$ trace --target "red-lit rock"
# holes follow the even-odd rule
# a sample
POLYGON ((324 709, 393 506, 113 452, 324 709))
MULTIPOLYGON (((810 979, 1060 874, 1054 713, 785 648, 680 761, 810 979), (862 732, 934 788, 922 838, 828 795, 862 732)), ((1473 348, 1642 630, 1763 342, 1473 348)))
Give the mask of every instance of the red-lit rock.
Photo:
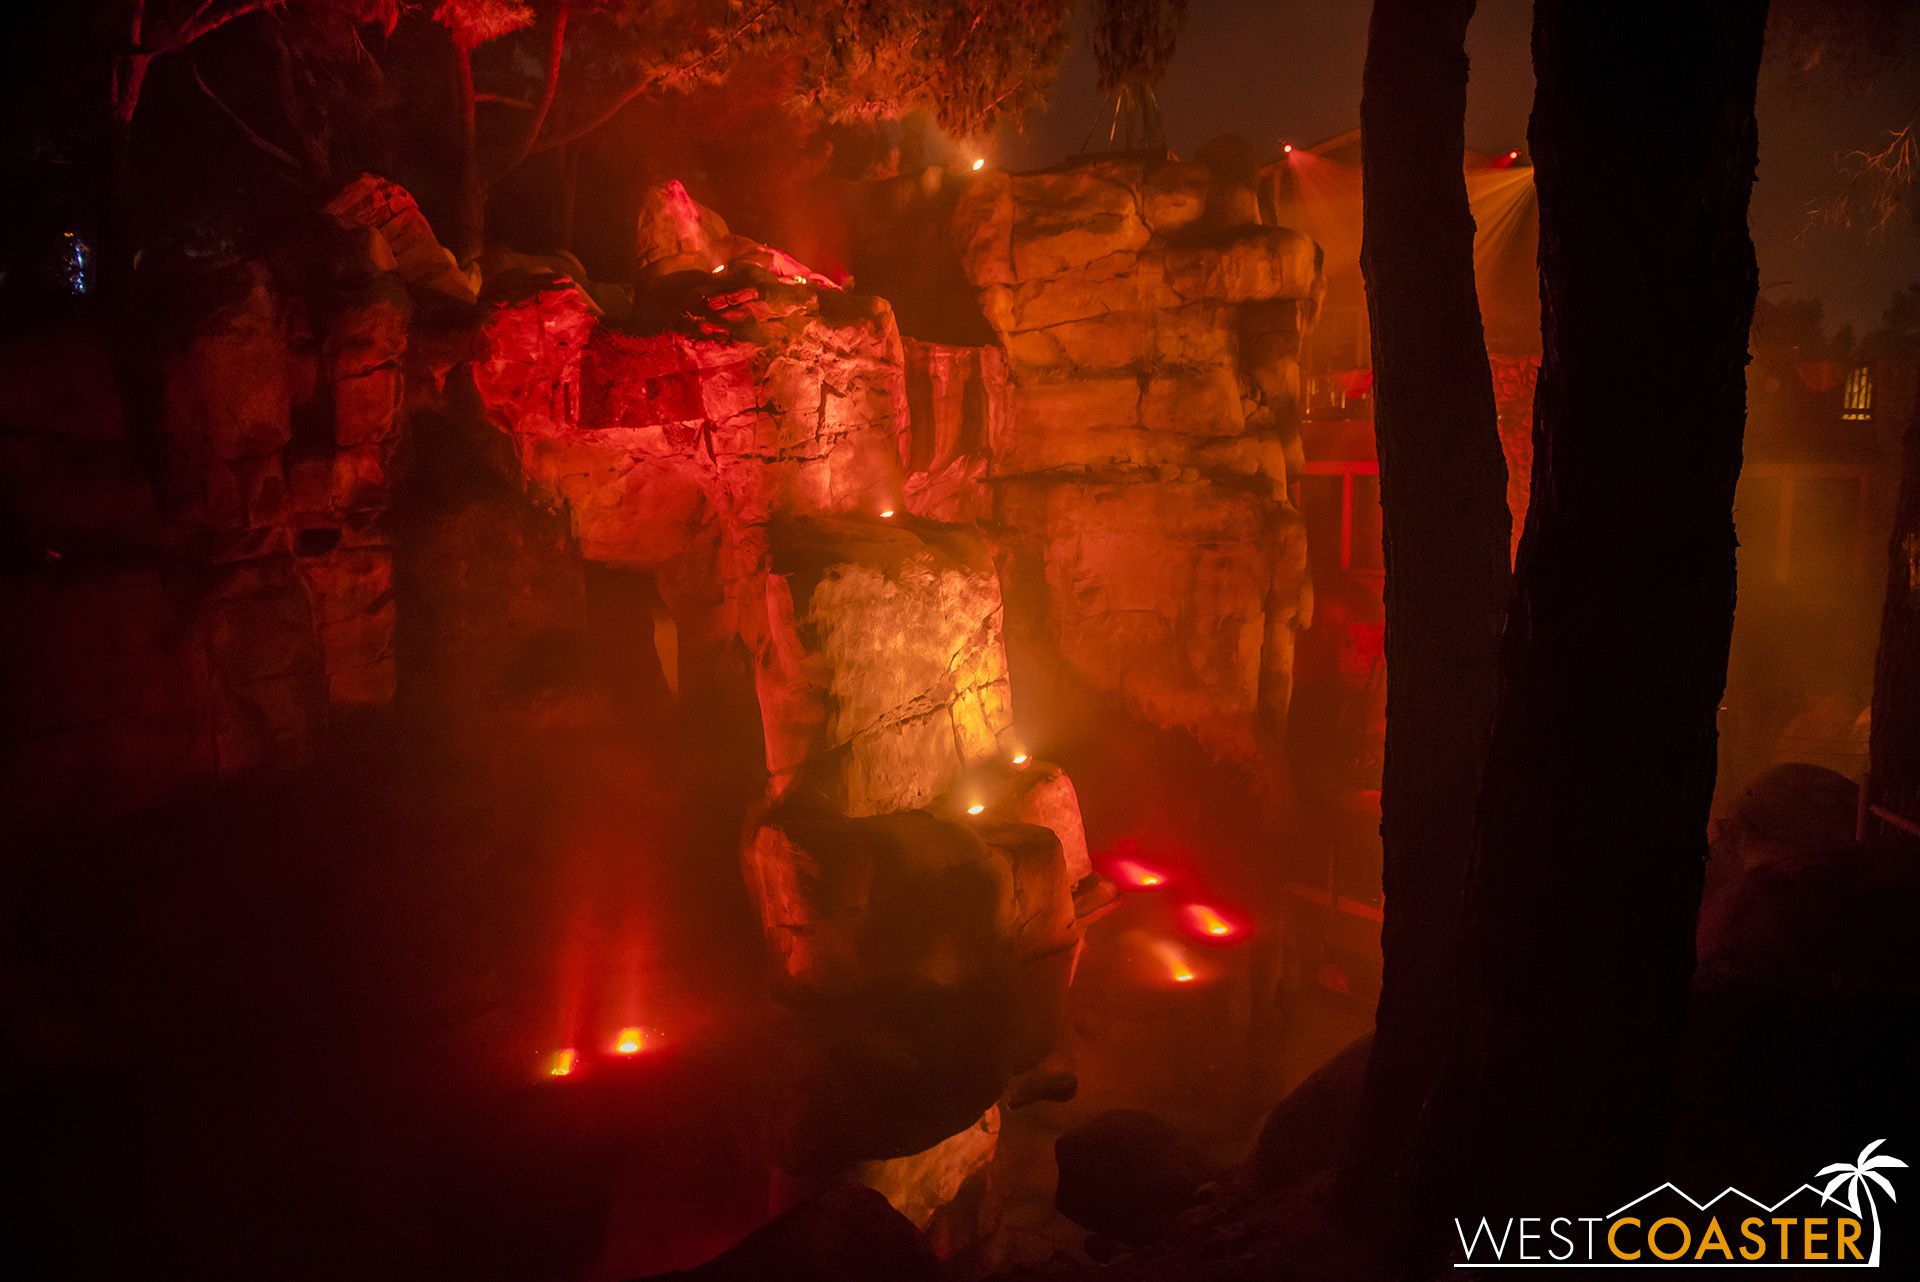
POLYGON ((312 602, 315 628, 332 705, 383 706, 392 701, 397 677, 393 639, 395 619, 391 552, 383 547, 341 548, 322 558, 301 561, 300 569, 312 602))
POLYGON ((401 363, 407 346, 411 307, 404 291, 393 277, 380 277, 328 310, 324 336, 325 371, 334 409, 334 442, 342 448, 389 441, 398 435, 402 391, 401 363))
POLYGON ((885 1196, 890 1204, 918 1228, 926 1231, 938 1211, 952 1202, 968 1179, 988 1168, 997 1153, 1001 1119, 998 1107, 990 1108, 975 1125, 919 1153, 902 1157, 862 1163, 858 1169, 860 1182, 885 1196))
POLYGON ((909 340, 904 343, 908 413, 895 418, 899 451, 905 472, 902 504, 907 512, 947 522, 983 521, 991 516, 992 495, 985 482, 992 441, 1005 435, 1012 397, 1005 360, 998 349, 959 347, 909 340))
POLYGON ((729 256, 721 252, 732 238, 724 218, 694 200, 679 179, 652 186, 643 193, 636 222, 635 261, 642 272, 660 276, 677 270, 709 270, 727 261, 729 256))
POLYGON ((776 807, 749 842, 746 858, 749 888, 761 908, 782 991, 799 1001, 850 997, 923 985, 946 987, 975 981, 1010 959, 1048 954, 1072 942, 1073 912, 1065 859, 1051 830, 1028 824, 972 821, 916 810, 850 820, 776 807))
MULTIPOLYGON (((174 454, 190 467, 265 457, 279 450, 290 438, 289 352, 284 302, 264 263, 247 259, 214 283, 221 295, 182 348, 167 364, 161 430, 174 454)), ((237 509, 214 498, 207 516, 217 524, 244 519, 237 509)))
POLYGON ((1166 279, 1171 290, 1183 301, 1212 300, 1231 303, 1258 302, 1279 298, 1310 297, 1318 274, 1317 247, 1309 237, 1286 228, 1254 226, 1236 229, 1222 244, 1173 247, 1166 254, 1166 279))

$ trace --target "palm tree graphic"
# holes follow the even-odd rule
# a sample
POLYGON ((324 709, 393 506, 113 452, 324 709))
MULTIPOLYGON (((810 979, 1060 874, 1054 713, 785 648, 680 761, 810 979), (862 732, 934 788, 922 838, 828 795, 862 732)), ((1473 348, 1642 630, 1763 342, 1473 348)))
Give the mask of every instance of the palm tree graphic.
POLYGON ((1877 1184, 1890 1201, 1897 1201, 1892 1185, 1880 1171, 1884 1169, 1906 1169, 1906 1162, 1884 1155, 1875 1156, 1874 1151, 1886 1142, 1880 1138, 1863 1149, 1854 1163, 1835 1163, 1821 1169, 1817 1176, 1832 1176, 1821 1195, 1823 1200, 1838 1201, 1833 1196, 1835 1189, 1845 1183, 1846 1204, 1856 1217, 1860 1214, 1860 1198, 1864 1189, 1873 1225, 1873 1245, 1868 1267, 1877 1267, 1880 1262, 1881 1244, 1879 1220, 1872 1185, 1877 1184))

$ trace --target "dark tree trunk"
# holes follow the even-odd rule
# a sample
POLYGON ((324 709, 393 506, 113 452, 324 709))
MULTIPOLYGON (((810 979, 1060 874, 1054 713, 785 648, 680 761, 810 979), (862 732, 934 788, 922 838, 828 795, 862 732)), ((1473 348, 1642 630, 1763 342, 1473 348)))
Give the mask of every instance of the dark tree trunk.
POLYGON ((1746 345, 1758 277, 1746 216, 1757 160, 1755 96, 1766 0, 1538 0, 1532 37, 1537 86, 1530 136, 1540 208, 1544 359, 1537 387, 1533 490, 1501 657, 1501 685, 1480 810, 1481 839, 1469 890, 1463 1096, 1448 1101, 1462 1163, 1449 1214, 1581 1214, 1568 1206, 1609 1206, 1645 1189, 1658 1173, 1675 1048, 1684 1017, 1716 764, 1716 710, 1724 688, 1735 596, 1734 490, 1741 463, 1746 345))
POLYGON ((1889 550, 1888 574, 1874 684, 1870 744, 1870 802, 1910 821, 1920 821, 1920 398, 1918 394, 1903 445, 1903 468, 1889 550))
POLYGON ((1474 835, 1474 815, 1493 714, 1499 637, 1509 580, 1506 475, 1474 276, 1474 233, 1463 169, 1468 62, 1463 42, 1475 0, 1376 0, 1371 21, 1361 109, 1365 224, 1362 258, 1371 321, 1386 572, 1386 659, 1390 677, 1382 798, 1386 917, 1382 937, 1385 971, 1360 1132, 1346 1186, 1348 1205, 1375 1223, 1403 1218, 1394 1205, 1410 1192, 1410 1168, 1452 1020, 1461 908, 1474 835))

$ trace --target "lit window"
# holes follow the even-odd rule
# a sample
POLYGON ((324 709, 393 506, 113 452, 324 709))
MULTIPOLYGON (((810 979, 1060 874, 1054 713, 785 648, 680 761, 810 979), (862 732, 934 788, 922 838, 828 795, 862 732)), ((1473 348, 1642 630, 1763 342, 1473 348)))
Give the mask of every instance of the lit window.
POLYGON ((1865 366, 1855 367, 1848 377, 1844 389, 1843 418, 1850 420, 1866 420, 1872 418, 1872 405, 1873 387, 1870 367, 1865 366))

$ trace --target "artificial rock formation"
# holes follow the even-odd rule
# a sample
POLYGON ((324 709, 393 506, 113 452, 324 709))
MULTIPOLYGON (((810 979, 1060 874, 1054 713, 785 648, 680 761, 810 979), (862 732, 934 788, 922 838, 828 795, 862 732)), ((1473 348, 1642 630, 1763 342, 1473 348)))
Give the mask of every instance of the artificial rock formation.
POLYGON ((268 257, 219 260, 143 283, 164 326, 150 358, 155 377, 149 422, 130 422, 98 338, 76 328, 48 340, 13 339, 0 359, 8 392, 0 408, 0 439, 12 465, 6 503, 9 522, 34 553, 1 587, 18 620, 4 751, 12 812, 24 821, 133 810, 255 770, 294 767, 312 758, 339 713, 389 706, 396 686, 391 547, 386 525, 394 471, 403 456, 405 373, 415 296, 390 244, 368 226, 318 219, 268 257))
POLYGON ((1299 465, 1299 355, 1325 287, 1314 242, 1288 229, 1256 225, 1256 207, 1203 165, 1101 160, 1036 174, 984 174, 973 180, 954 208, 951 240, 1006 351, 1011 403, 986 445, 1003 539, 1045 585, 1051 635, 1065 664, 1097 688, 1121 693, 1149 721, 1188 729, 1221 756, 1250 757, 1262 731, 1283 730, 1294 632, 1311 620, 1304 531, 1287 491, 1299 465))
POLYGON ((999 352, 902 341, 885 301, 846 292, 782 253, 741 238, 670 183, 646 197, 637 233, 642 267, 628 322, 613 324, 572 280, 521 273, 489 292, 474 380, 489 417, 508 437, 525 484, 566 520, 584 558, 652 574, 677 625, 682 665, 749 655, 761 709, 770 784, 742 852, 748 887, 762 917, 777 993, 804 1018, 782 1151, 789 1168, 814 1172, 920 1153, 970 1130, 1011 1079, 1054 1046, 1077 943, 1071 886, 1088 864, 1070 784, 1052 770, 1026 824, 1012 813, 967 815, 968 796, 1016 753, 1000 586, 991 546, 969 521, 989 511, 984 458, 1010 407, 999 352))

